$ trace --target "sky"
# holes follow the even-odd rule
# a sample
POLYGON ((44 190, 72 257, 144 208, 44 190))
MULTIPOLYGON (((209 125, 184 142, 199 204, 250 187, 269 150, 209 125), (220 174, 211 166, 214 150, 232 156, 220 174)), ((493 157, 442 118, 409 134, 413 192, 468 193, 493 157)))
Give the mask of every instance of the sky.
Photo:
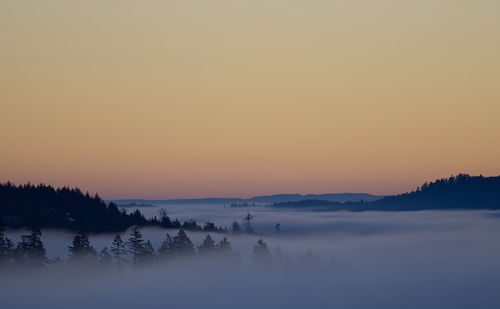
POLYGON ((240 1, 0 1, 0 180, 76 186, 107 198, 169 198, 223 196, 248 196, 277 193, 362 192, 389 194, 409 191, 424 182, 462 172, 487 175, 500 175, 500 39, 500 2, 487 0, 397 1, 296 1, 292 0, 240 1))

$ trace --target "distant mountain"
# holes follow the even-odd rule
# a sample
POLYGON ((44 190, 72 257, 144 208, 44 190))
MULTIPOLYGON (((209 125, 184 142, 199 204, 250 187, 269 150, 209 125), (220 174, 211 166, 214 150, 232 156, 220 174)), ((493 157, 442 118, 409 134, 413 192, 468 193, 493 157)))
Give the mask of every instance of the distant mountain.
POLYGON ((163 200, 141 199, 121 199, 111 200, 110 202, 116 203, 119 206, 125 205, 133 203, 138 204, 156 204, 154 205, 160 204, 164 205, 179 204, 217 204, 236 203, 243 202, 246 200, 239 198, 201 198, 197 199, 171 199, 163 200))
POLYGON ((340 210, 359 211, 373 210, 382 211, 402 211, 425 210, 462 209, 500 209, 500 176, 493 177, 475 176, 464 174, 459 175, 444 179, 439 179, 433 182, 424 184, 412 192, 386 197, 370 202, 336 202, 314 199, 309 199, 298 201, 292 201, 275 203, 272 207, 332 211, 340 210))
POLYGON ((263 196, 259 196, 251 198, 247 200, 248 202, 263 203, 290 202, 305 200, 323 200, 333 202, 343 202, 366 201, 374 201, 382 198, 385 196, 380 196, 364 193, 331 193, 327 194, 309 194, 305 195, 297 194, 282 194, 263 196))
POLYGON ((370 201, 374 201, 385 197, 364 193, 330 193, 328 194, 309 194, 305 195, 297 194, 282 194, 259 196, 246 199, 240 198, 210 198, 188 199, 153 200, 143 199, 121 199, 111 201, 122 207, 128 207, 125 205, 135 204, 139 205, 143 204, 147 205, 154 204, 161 204, 165 205, 172 204, 220 204, 243 203, 255 203, 270 204, 284 202, 291 202, 304 200, 308 199, 313 200, 319 199, 327 201, 336 202, 370 201))

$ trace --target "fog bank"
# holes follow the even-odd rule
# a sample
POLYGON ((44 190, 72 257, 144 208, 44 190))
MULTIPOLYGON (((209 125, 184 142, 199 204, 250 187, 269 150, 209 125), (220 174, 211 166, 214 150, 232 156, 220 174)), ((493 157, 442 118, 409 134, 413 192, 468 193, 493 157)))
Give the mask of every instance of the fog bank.
MULTIPOLYGON (((162 308, 171 307, 194 308, 375 308, 500 308, 500 217, 497 212, 479 211, 434 211, 399 213, 382 212, 346 213, 266 212, 255 212, 255 235, 227 235, 234 251, 238 251, 241 257, 239 262, 198 258, 192 261, 173 261, 126 269, 92 272, 83 267, 70 271, 55 269, 26 274, 1 274, 0 279, 0 308, 88 308, 108 306, 112 308, 162 308), (319 264, 291 263, 285 258, 276 256, 270 265, 257 265, 251 256, 256 240, 263 237, 272 251, 279 247, 296 262, 304 252, 311 251, 319 257, 319 264), (274 221, 279 221, 283 227, 280 233, 273 232, 271 227, 274 221)), ((42 234, 50 256, 65 253, 73 234, 47 231, 42 234)), ((144 229, 143 234, 157 248, 164 237, 166 230, 144 229)), ((112 235, 90 235, 93 246, 100 248, 109 243, 112 235)), ((195 244, 199 244, 206 233, 187 233, 195 244)), ((215 240, 220 240, 224 235, 211 234, 215 240)), ((10 231, 14 239, 17 232, 10 231)))

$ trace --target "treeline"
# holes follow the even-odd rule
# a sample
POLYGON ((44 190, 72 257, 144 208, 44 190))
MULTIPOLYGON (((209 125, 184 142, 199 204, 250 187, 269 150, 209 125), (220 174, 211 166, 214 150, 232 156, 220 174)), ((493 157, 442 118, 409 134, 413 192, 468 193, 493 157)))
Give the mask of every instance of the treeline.
POLYGON ((425 183, 412 192, 386 197, 380 200, 370 203, 370 206, 382 210, 400 210, 398 209, 411 210, 440 209, 500 209, 500 176, 493 177, 473 176, 466 174, 460 174, 446 178, 438 179, 433 182, 425 183))
POLYGON ((321 200, 305 200, 297 202, 274 203, 272 207, 305 209, 321 211, 334 211, 338 210, 359 211, 365 211, 369 210, 378 211, 402 211, 425 210, 454 209, 488 209, 493 210, 500 209, 500 176, 494 177, 472 176, 465 174, 461 174, 447 178, 439 179, 433 182, 423 184, 414 191, 397 195, 385 197, 379 200, 368 202, 364 201, 356 202, 332 202, 321 200))
MULTIPOLYGON (((231 245, 226 236, 217 243, 208 233, 200 245, 194 245, 183 229, 181 228, 175 236, 168 234, 159 248, 155 249, 150 241, 144 239, 138 227, 133 227, 125 241, 119 234, 114 237, 109 247, 105 247, 98 252, 91 244, 88 234, 84 232, 77 233, 68 247, 68 258, 63 260, 59 257, 53 260, 47 259, 45 246, 41 239, 42 233, 39 228, 30 228, 27 234, 21 235, 21 240, 16 244, 5 235, 5 229, 0 226, 0 266, 5 267, 11 267, 20 266, 34 268, 49 268, 54 265, 78 263, 98 266, 103 265, 120 267, 127 265, 133 265, 149 263, 156 261, 163 261, 176 258, 203 257, 209 256, 236 259, 240 254, 232 250, 231 245)), ((261 238, 254 247, 254 256, 257 262, 271 261, 271 254, 266 244, 261 238)))
POLYGON ((231 208, 246 207, 256 207, 258 206, 254 203, 251 203, 245 202, 243 203, 231 203, 230 206, 231 208))
POLYGON ((124 209, 120 210, 114 202, 107 204, 96 194, 83 193, 80 189, 64 187, 56 189, 49 185, 40 184, 35 186, 29 183, 17 186, 9 182, 0 183, 0 217, 8 227, 17 228, 35 226, 42 228, 55 228, 93 233, 114 232, 124 231, 132 226, 156 226, 164 228, 181 228, 188 230, 214 232, 224 232, 225 228, 217 227, 209 221, 202 226, 193 220, 182 222, 170 219, 166 212, 161 212, 159 218, 155 216, 147 220, 138 209, 128 214, 124 209))

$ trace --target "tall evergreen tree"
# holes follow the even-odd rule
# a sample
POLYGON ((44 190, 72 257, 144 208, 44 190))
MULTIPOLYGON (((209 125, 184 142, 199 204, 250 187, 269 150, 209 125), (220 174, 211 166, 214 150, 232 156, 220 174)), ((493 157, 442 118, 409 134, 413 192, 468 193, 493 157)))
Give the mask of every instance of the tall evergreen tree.
POLYGON ((239 234, 241 233, 241 229, 240 225, 237 221, 233 221, 232 225, 231 226, 231 230, 232 234, 239 234))
POLYGON ((159 212, 160 219, 159 220, 161 226, 165 228, 169 228, 173 227, 173 224, 166 210, 164 209, 160 209, 159 212))
POLYGON ((149 240, 144 244, 140 257, 140 261, 143 262, 149 262, 153 260, 154 260, 155 256, 154 257, 155 250, 152 245, 150 241, 149 240))
POLYGON ((266 243, 261 239, 259 239, 257 243, 254 247, 253 254, 254 254, 254 258, 257 263, 262 264, 269 263, 271 260, 271 254, 268 248, 266 243))
POLYGON ((68 246, 69 252, 69 256, 70 260, 74 261, 78 260, 79 261, 87 262, 91 263, 96 261, 97 256, 97 252, 94 247, 90 246, 90 241, 87 234, 85 232, 81 232, 74 236, 72 241, 72 245, 68 246))
POLYGON ((231 247, 230 243, 226 237, 224 237, 216 246, 217 251, 221 253, 230 253, 231 249, 231 247))
POLYGON ((134 263, 138 263, 144 250, 144 240, 140 231, 138 227, 133 227, 128 240, 126 244, 128 248, 129 253, 132 255, 132 260, 134 263))
POLYGON ((253 219, 253 215, 251 215, 248 211, 247 214, 243 219, 245 228, 245 233, 252 234, 253 234, 254 231, 252 225, 251 226, 251 222, 253 219))
POLYGON ((9 263, 13 262, 12 261, 14 246, 13 242, 8 238, 5 235, 5 228, 2 220, 0 215, 0 264, 9 263))
POLYGON ((164 240, 162 244, 158 250, 158 253, 159 257, 164 258, 173 256, 175 253, 173 239, 167 232, 166 237, 166 239, 164 240))
POLYGON ((23 260, 21 261, 31 266, 40 267, 45 266, 46 262, 47 262, 46 251, 40 237, 42 234, 39 228, 33 227, 29 229, 29 234, 21 235, 21 240, 18 244, 16 250, 18 253, 18 257, 23 260))
POLYGON ((112 257, 110 253, 109 252, 107 247, 105 247, 100 251, 99 256, 99 262, 104 265, 110 265, 112 261, 112 257))
POLYGON ((182 228, 181 228, 178 233, 174 238, 174 246, 175 248, 177 253, 181 255, 190 255, 195 253, 195 249, 193 244, 182 228))
POLYGON ((211 234, 207 234, 201 245, 198 246, 198 252, 201 254, 207 254, 212 253, 215 251, 216 247, 215 241, 214 241, 210 235, 211 234))
POLYGON ((114 260, 117 265, 121 265, 125 260, 125 256, 127 252, 125 248, 125 244, 121 238, 119 234, 118 234, 114 237, 111 248, 111 253, 114 260))

